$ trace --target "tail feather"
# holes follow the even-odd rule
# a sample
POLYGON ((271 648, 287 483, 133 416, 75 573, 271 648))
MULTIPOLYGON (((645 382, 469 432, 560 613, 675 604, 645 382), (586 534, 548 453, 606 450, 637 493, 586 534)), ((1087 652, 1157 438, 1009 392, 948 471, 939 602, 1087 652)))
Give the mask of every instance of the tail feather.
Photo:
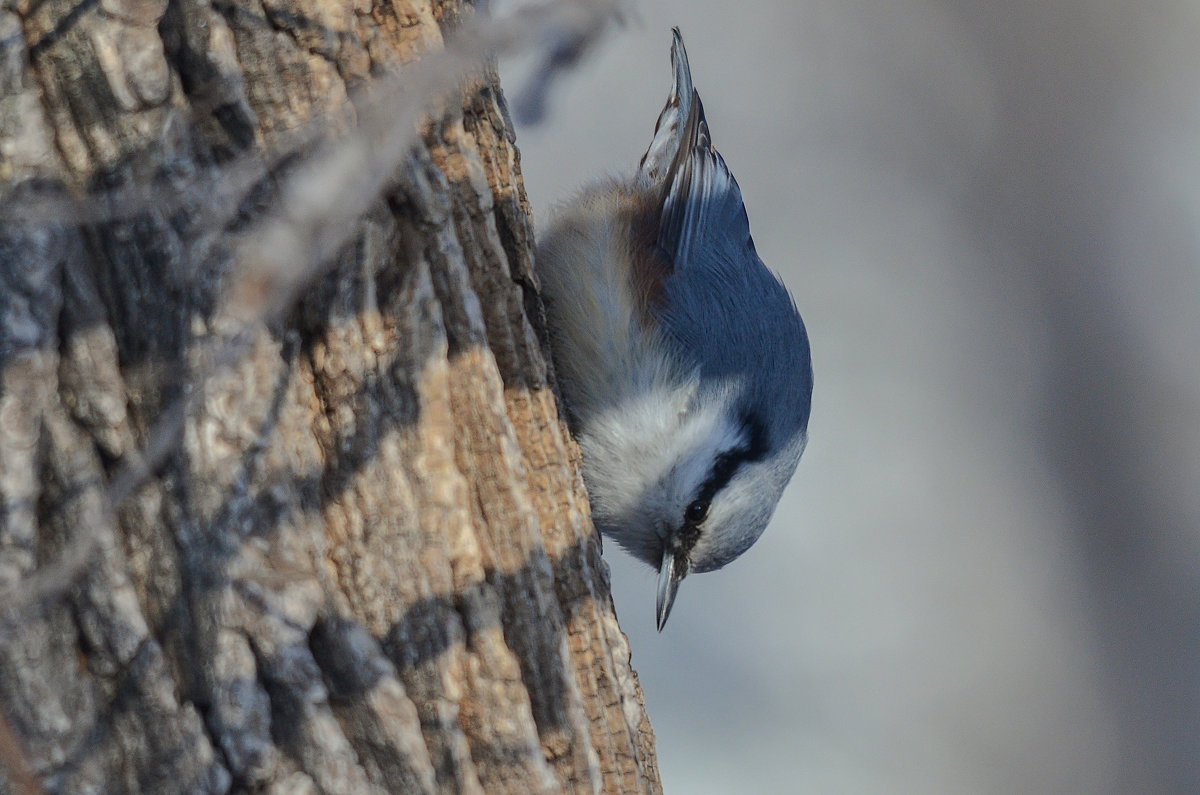
POLYGON ((680 146, 683 129, 690 115, 694 90, 686 50, 679 28, 675 26, 672 30, 673 38, 671 54, 673 70, 673 82, 670 95, 657 121, 653 138, 639 165, 639 172, 656 184, 670 166, 680 146))
POLYGON ((752 249, 746 212, 737 183, 725 162, 713 145, 702 102, 693 86, 685 48, 679 30, 675 27, 672 51, 674 78, 671 94, 660 116, 654 137, 640 167, 643 184, 656 193, 658 217, 657 246, 674 268, 689 267, 706 252, 723 255, 752 249))

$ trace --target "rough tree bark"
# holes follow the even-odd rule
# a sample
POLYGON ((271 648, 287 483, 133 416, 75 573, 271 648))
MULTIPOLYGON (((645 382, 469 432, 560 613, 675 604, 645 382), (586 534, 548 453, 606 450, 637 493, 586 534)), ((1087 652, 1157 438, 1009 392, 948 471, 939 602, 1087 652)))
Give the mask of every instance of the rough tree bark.
POLYGON ((458 0, 169 0, 12 0, 0 11, 0 260, 0 791, 657 792, 654 742, 588 515, 575 449, 559 418, 538 321, 531 227, 512 135, 494 72, 474 80, 423 128, 419 143, 333 256, 280 312, 244 316, 238 296, 273 289, 241 261, 257 218, 311 197, 285 196, 279 185, 303 154, 277 158, 243 190, 230 186, 249 155, 302 150, 311 130, 354 130, 359 115, 352 95, 382 72, 432 51, 473 10, 458 0), (76 218, 26 209, 79 207, 76 218))

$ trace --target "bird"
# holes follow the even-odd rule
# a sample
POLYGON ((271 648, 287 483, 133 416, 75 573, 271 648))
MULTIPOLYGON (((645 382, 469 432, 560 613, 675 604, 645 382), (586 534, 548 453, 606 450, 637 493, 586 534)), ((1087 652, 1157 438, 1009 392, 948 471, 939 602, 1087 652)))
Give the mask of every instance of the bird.
POLYGON ((535 249, 535 271, 540 285, 550 351, 569 428, 581 451, 583 476, 596 529, 636 558, 657 569, 656 629, 663 631, 681 582, 691 574, 718 570, 744 553, 761 536, 806 447, 813 386, 810 345, 804 322, 788 289, 757 255, 739 185, 713 143, 699 93, 695 90, 683 38, 677 27, 672 30, 672 86, 649 145, 633 176, 598 178, 555 210, 535 249))

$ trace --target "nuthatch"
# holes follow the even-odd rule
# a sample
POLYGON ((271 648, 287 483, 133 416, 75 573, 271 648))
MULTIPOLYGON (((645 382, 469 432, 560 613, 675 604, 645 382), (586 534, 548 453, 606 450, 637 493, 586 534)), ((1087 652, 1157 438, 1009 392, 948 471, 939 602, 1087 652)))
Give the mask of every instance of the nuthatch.
POLYGON ((717 570, 745 552, 761 535, 805 448, 813 382, 809 344, 804 324, 788 291, 756 254, 740 189, 721 156, 713 148, 700 97, 694 89, 680 30, 673 30, 673 87, 633 179, 599 181, 558 211, 537 249, 536 265, 546 309, 552 353, 570 423, 583 455, 583 473, 597 527, 629 552, 659 570, 656 613, 658 630, 664 627, 681 581, 690 573, 717 570))

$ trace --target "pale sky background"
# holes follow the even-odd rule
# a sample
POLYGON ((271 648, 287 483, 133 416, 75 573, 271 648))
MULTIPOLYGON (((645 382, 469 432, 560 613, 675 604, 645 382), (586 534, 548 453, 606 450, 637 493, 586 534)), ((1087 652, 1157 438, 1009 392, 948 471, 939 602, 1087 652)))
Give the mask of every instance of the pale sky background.
MULTIPOLYGON (((670 793, 1143 793, 1200 792, 1200 8, 1196 3, 795 0, 733 4, 711 0, 660 0, 635 4, 635 17, 555 87, 544 123, 517 129, 526 183, 540 229, 549 207, 595 175, 633 171, 669 88, 669 28, 681 26, 715 141, 742 187, 758 252, 792 289, 812 338, 816 383, 808 449, 767 533, 747 554, 724 570, 686 580, 665 633, 653 630, 655 574, 606 544, 619 616, 630 640, 656 734, 664 786, 670 793)), ((528 65, 505 61, 501 71, 511 100, 528 65)))

